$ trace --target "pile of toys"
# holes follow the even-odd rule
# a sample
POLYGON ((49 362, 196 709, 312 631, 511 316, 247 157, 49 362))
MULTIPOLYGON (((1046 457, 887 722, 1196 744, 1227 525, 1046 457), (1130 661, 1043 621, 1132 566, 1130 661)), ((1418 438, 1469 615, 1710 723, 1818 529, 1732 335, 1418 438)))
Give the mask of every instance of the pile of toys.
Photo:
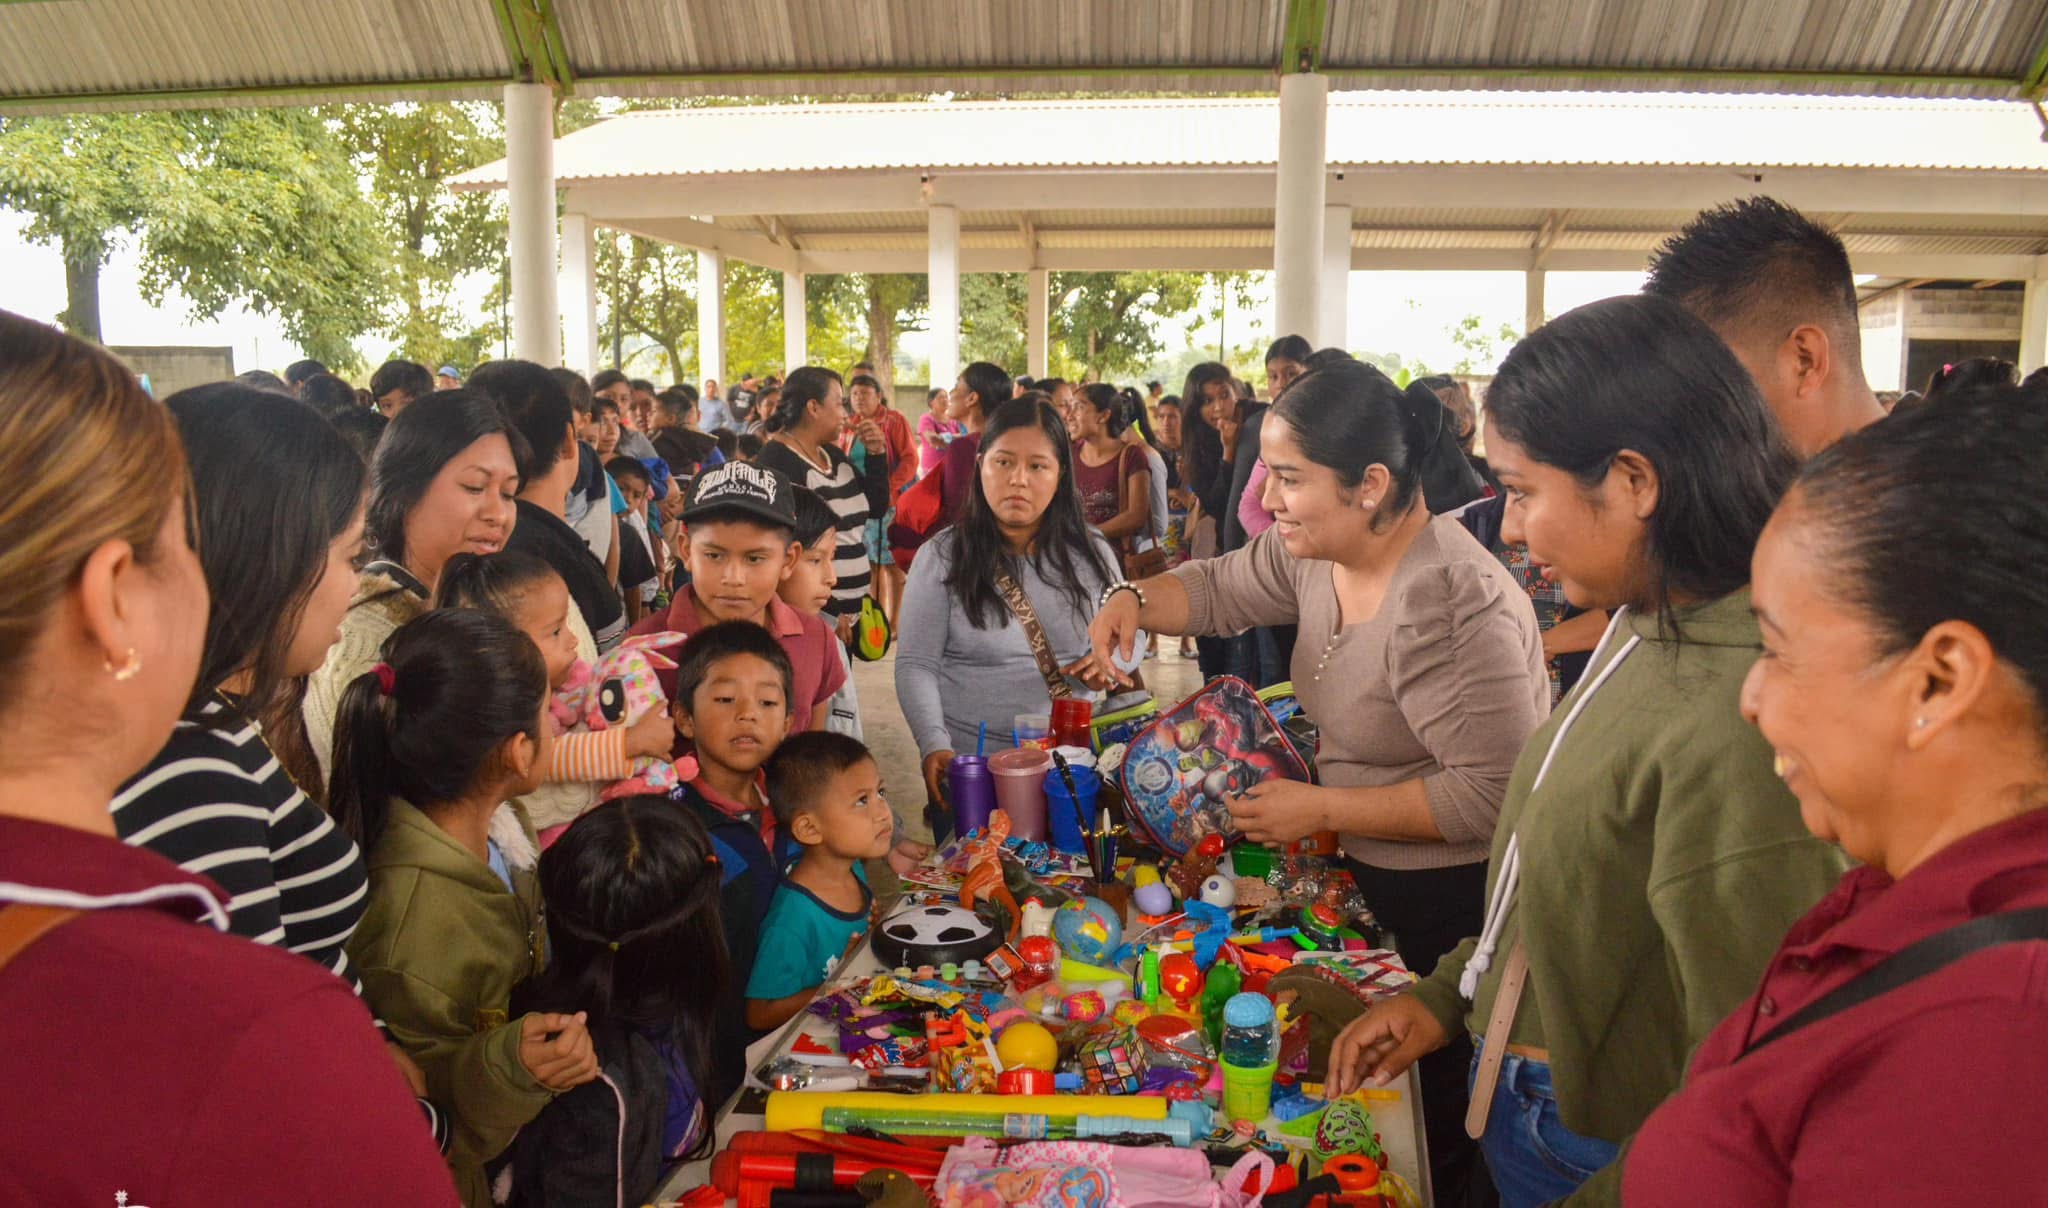
MULTIPOLYGON (((1109 1169, 1178 1179, 1177 1162, 1231 1167, 1219 1203, 1236 1196, 1356 1208, 1415 1204, 1412 1191, 1387 1166, 1370 1110, 1398 1093, 1369 1091, 1325 1101, 1322 1084, 1334 1035, 1370 1003, 1413 984, 1326 841, 1277 850, 1246 842, 1228 828, 1227 798, 1273 776, 1307 777, 1306 767, 1247 689, 1223 680, 1100 758, 1106 781, 1121 789, 1118 826, 1142 846, 1118 858, 1097 848, 1088 862, 1012 835, 1003 810, 934 859, 931 875, 876 927, 870 940, 881 971, 840 981, 808 1006, 813 1021, 789 1057, 768 1068, 767 1129, 806 1138, 859 1138, 911 1148, 981 1137, 975 1146, 903 1170, 936 1204, 1115 1203, 1115 1175, 1085 1187, 1026 1176, 1095 1161, 1069 1145, 1182 1153, 1109 1169)), ((867 1173, 857 1154, 835 1159, 851 1179, 867 1173)))

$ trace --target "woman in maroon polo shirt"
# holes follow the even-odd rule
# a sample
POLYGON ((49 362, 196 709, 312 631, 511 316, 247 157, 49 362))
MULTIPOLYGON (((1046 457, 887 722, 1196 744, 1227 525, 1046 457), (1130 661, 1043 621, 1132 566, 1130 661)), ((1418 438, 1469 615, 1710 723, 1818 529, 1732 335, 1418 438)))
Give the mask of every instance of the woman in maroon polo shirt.
POLYGON ((208 585, 192 544, 185 459, 171 415, 107 352, 3 311, 0 315, 0 614, 0 1014, 14 1026, 0 1094, 0 1204, 454 1203, 453 1186, 405 1085, 348 985, 297 954, 227 935, 226 893, 211 881, 117 838, 108 802, 165 744, 197 678, 208 612, 208 585))
POLYGON ((1884 1205, 2041 1203, 2048 1175, 2048 929, 2042 918, 2005 918, 2012 935, 1983 947, 1980 919, 2048 907, 2048 534, 2048 498, 2040 489, 2039 451, 2048 447, 2048 400, 2005 387, 1974 390, 1853 434, 1810 463, 1764 533, 1755 554, 1753 596, 1766 648, 1744 688, 1743 711, 1769 742, 1808 828, 1864 862, 1791 930, 1754 997, 1717 1028, 1697 1052, 1684 1087, 1647 1120, 1624 1159, 1624 1202, 1634 1205, 1884 1205), (1951 960, 1908 980, 1887 959, 1935 935, 1951 960))

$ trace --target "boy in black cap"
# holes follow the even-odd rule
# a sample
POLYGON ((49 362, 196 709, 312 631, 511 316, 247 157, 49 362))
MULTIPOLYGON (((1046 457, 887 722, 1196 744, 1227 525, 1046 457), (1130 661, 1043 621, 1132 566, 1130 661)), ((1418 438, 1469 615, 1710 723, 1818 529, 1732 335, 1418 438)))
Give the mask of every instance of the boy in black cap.
MULTIPOLYGON (((788 703, 790 732, 823 727, 827 704, 845 682, 846 671, 831 647, 834 632, 820 617, 803 614, 778 599, 777 586, 791 575, 802 550, 795 542, 794 486, 776 471, 747 462, 729 462, 702 472, 693 482, 680 519, 685 530, 677 540, 677 552, 689 570, 690 584, 677 592, 669 608, 642 619, 630 633, 681 632, 689 635, 720 621, 745 621, 764 627, 788 654, 793 676, 788 703)), ((675 701, 675 671, 662 671, 659 678, 667 698, 675 701)))

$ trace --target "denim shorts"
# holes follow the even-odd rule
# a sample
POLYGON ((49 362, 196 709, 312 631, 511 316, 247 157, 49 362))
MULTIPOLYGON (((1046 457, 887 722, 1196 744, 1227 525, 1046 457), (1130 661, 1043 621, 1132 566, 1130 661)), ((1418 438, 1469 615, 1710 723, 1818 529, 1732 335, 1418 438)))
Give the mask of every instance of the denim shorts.
MULTIPOLYGON (((1504 1055, 1485 1134, 1480 1144, 1504 1208, 1533 1208, 1568 1196, 1589 1177, 1618 1158, 1619 1145, 1574 1133, 1561 1124, 1549 1065, 1509 1053, 1504 1055)), ((1467 1084, 1475 1081, 1484 1039, 1474 1035, 1474 1060, 1467 1084)))

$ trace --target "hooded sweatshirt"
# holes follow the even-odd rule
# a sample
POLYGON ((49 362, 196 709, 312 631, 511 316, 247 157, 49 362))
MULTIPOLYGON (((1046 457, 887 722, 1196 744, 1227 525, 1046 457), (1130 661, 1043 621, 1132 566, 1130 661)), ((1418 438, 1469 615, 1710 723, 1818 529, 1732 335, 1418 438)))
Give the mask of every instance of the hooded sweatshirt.
POLYGON ((552 1097, 519 1060, 520 1027, 509 1011, 512 989, 544 963, 544 927, 536 876, 537 848, 531 823, 516 802, 501 805, 492 820, 490 837, 504 855, 513 887, 412 804, 393 799, 388 820, 369 857, 370 890, 366 911, 347 949, 362 978, 364 996, 425 1074, 430 1098, 447 1108, 453 1120, 448 1160, 465 1205, 480 1208, 491 1204, 484 1166, 508 1147, 519 1128, 534 1118, 552 1097))

